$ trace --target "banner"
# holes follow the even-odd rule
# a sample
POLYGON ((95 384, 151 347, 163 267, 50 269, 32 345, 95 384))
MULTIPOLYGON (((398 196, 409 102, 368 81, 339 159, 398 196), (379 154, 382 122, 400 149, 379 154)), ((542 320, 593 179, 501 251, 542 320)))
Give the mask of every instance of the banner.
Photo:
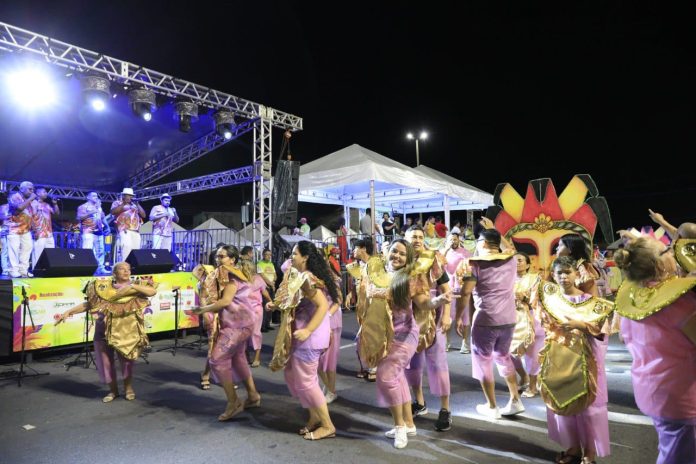
MULTIPOLYGON (((13 279, 13 351, 21 352, 22 338, 21 326, 25 326, 25 350, 31 350, 55 347, 83 342, 85 337, 85 313, 76 314, 57 326, 54 325, 60 314, 86 300, 82 290, 96 277, 67 277, 55 278, 13 279), (22 324, 23 307, 22 302, 23 298, 22 293, 23 288, 27 295, 35 328, 33 328, 28 313, 26 317, 26 324, 22 324)), ((142 277, 152 278, 157 287, 157 294, 150 298, 150 305, 144 311, 145 326, 148 333, 153 333, 174 330, 175 314, 175 295, 172 288, 179 286, 179 329, 198 327, 198 316, 190 314, 190 310, 198 304, 197 281, 190 272, 156 274, 149 276, 131 276, 132 280, 142 277)), ((94 333, 93 319, 90 315, 90 323, 88 340, 92 340, 94 333)), ((103 279, 112 280, 108 277, 103 279)))

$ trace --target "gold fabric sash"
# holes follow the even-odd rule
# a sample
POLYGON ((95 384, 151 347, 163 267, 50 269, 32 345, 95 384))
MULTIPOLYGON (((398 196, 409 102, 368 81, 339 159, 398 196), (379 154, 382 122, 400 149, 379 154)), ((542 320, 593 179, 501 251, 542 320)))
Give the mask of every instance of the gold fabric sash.
MULTIPOLYGON (((134 295, 116 297, 118 290, 113 287, 110 279, 96 279, 88 286, 87 296, 92 312, 102 312, 105 316, 105 337, 107 343, 127 359, 134 360, 138 358, 142 349, 149 343, 144 324, 143 310, 149 305, 149 299, 134 295)), ((152 286, 152 282, 137 280, 138 284, 152 286)))
POLYGON ((300 273, 297 269, 291 267, 285 274, 281 283, 275 295, 274 304, 281 310, 281 321, 275 341, 272 359, 269 365, 270 369, 274 372, 284 368, 289 358, 292 344, 292 324, 294 320, 296 307, 298 306, 303 296, 301 290, 304 283, 312 273, 304 272, 300 273))
POLYGON ((362 282, 361 289, 364 302, 361 317, 362 324, 359 330, 359 345, 358 349, 360 358, 364 364, 371 368, 375 367, 387 354, 393 340, 394 332, 392 313, 386 296, 391 283, 391 276, 385 269, 385 263, 381 257, 371 257, 368 261, 366 268, 366 282, 362 282), (368 283, 381 290, 377 295, 367 296, 367 287, 368 283))
MULTIPOLYGON (((429 289, 430 285, 435 285, 435 282, 442 276, 444 269, 442 262, 445 260, 439 252, 432 250, 425 250, 420 252, 415 265, 410 274, 412 279, 425 279, 429 281, 424 285, 429 289)), ((429 347, 434 343, 437 329, 436 315, 435 308, 427 310, 420 310, 414 307, 414 318, 419 327, 419 337, 417 351, 418 353, 429 347)))
POLYGON ((355 261, 346 265, 346 269, 347 271, 351 276, 352 277, 356 279, 361 279, 362 277, 362 271, 360 261, 355 261))
POLYGON ((551 282, 545 282, 541 284, 540 299, 546 312, 554 318, 559 323, 564 323, 570 318, 588 323, 601 325, 604 320, 609 316, 614 309, 614 302, 597 297, 593 297, 581 303, 573 303, 569 301, 563 296, 559 286, 551 282))
POLYGON ((696 270, 696 239, 686 239, 682 238, 675 241, 673 247, 676 260, 683 269, 688 273, 696 270))
POLYGON ((633 320, 641 320, 651 315, 656 313, 665 307, 671 304, 696 285, 696 277, 689 277, 681 278, 675 277, 659 283, 653 287, 645 287, 629 281, 624 281, 618 290, 615 302, 617 311, 620 315, 633 320))
POLYGON ((535 273, 528 273, 515 282, 515 290, 517 318, 510 350, 511 353, 520 356, 524 354, 527 348, 533 344, 535 338, 534 323, 529 305, 531 293, 540 280, 540 276, 535 273))

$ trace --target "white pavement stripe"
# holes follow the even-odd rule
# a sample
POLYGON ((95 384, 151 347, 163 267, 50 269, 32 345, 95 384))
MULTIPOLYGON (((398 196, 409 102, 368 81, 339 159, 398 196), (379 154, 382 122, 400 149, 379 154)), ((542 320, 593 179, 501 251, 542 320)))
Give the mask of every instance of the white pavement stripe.
POLYGON ((340 350, 347 348, 353 347, 357 345, 357 343, 350 343, 352 344, 345 345, 340 347, 339 349, 342 349, 340 350))

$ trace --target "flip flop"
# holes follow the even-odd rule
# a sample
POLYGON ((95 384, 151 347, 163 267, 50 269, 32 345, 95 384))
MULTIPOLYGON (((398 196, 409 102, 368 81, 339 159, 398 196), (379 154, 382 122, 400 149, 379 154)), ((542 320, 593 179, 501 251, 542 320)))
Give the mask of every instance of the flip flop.
POLYGON ((103 403, 108 403, 112 402, 115 398, 119 396, 118 394, 110 393, 109 394, 105 396, 102 400, 103 403))
POLYGON ((130 392, 125 394, 125 399, 129 401, 132 401, 136 399, 136 396, 134 392, 130 392))
POLYGON ((315 431, 309 432, 304 435, 304 439, 307 440, 311 441, 315 441, 327 438, 333 438, 336 436, 335 429, 334 431, 327 434, 328 435, 320 436, 315 436, 314 433, 315 431))
POLYGON ((211 385, 209 380, 201 379, 200 382, 200 388, 203 390, 209 390, 211 389, 211 385))

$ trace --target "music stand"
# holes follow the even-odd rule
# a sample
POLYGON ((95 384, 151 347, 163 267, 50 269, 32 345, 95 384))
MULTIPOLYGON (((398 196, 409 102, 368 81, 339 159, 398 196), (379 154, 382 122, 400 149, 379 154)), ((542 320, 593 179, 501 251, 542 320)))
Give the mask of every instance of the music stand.
POLYGON ((178 342, 179 320, 179 305, 180 287, 174 287, 172 290, 175 296, 174 313, 175 326, 174 331, 175 332, 174 339, 174 344, 171 346, 159 349, 156 351, 158 352, 171 350, 174 357, 178 348, 178 342))
MULTIPOLYGON (((85 312, 84 337, 82 349, 78 355, 71 360, 64 363, 67 372, 72 366, 80 364, 82 356, 85 358, 83 368, 87 369, 90 367, 90 363, 94 364, 96 369, 96 362, 95 362, 90 349, 89 336, 89 308, 85 312)), ((88 283, 83 289, 83 294, 85 294, 85 302, 87 299, 86 295, 88 283)))
POLYGON ((20 368, 18 374, 2 379, 5 380, 17 378, 19 388, 21 385, 22 378, 35 376, 50 375, 50 372, 39 372, 27 365, 27 369, 31 369, 32 373, 26 373, 24 370, 26 362, 26 331, 25 322, 27 313, 28 313, 32 328, 35 329, 35 326, 31 312, 28 296, 26 292, 26 287, 22 284, 22 304, 23 308, 21 324, 22 335, 21 340, 20 368))

